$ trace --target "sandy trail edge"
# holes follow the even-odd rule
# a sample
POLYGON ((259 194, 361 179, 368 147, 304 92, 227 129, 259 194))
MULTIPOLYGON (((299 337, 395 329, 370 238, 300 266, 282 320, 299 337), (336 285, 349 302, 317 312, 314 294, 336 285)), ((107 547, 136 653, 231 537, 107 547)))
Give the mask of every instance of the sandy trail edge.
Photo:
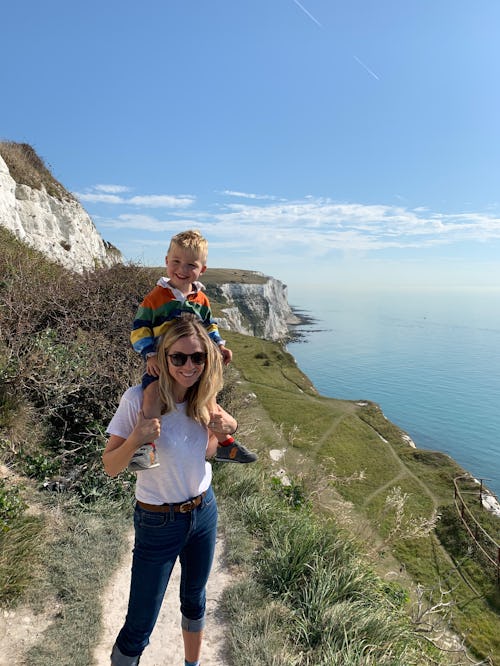
MULTIPOLYGON (((184 657, 182 637, 180 625, 180 615, 178 594, 180 575, 180 568, 178 562, 174 568, 155 629, 152 634, 149 645, 141 658, 141 666, 180 666, 184 664, 184 657)), ((126 555, 110 581, 101 598, 103 623, 103 632, 93 654, 93 666, 109 666, 112 646, 125 618, 128 600, 133 541, 133 531, 128 536, 129 547, 126 555)), ((233 579, 223 560, 223 541, 219 535, 217 539, 214 562, 207 586, 207 614, 201 662, 204 666, 229 666, 224 657, 224 648, 225 632, 217 612, 218 602, 223 591, 233 579)))

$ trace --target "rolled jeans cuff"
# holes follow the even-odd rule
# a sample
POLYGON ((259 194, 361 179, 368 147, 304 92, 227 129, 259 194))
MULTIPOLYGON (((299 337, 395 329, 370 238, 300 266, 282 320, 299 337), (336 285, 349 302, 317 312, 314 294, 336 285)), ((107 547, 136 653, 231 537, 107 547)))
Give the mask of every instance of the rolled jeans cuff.
POLYGON ((204 616, 197 620, 190 619, 182 615, 181 624, 182 629, 188 632, 198 632, 202 631, 205 625, 205 616, 204 616))

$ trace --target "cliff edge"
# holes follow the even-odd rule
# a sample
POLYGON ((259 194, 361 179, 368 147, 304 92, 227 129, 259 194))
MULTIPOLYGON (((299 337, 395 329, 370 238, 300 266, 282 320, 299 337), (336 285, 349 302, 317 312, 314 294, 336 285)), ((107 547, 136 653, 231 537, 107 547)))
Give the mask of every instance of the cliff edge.
POLYGON ((0 224, 15 234, 18 239, 39 250, 51 259, 74 271, 92 270, 98 267, 109 267, 122 261, 122 255, 117 248, 103 240, 88 214, 76 199, 55 180, 32 148, 26 144, 19 144, 12 142, 0 142, 0 224))
POLYGON ((235 332, 262 338, 273 341, 285 342, 290 339, 290 327, 302 323, 302 319, 294 313, 288 302, 287 286, 279 280, 256 271, 246 271, 234 269, 208 269, 204 276, 207 287, 207 293, 213 304, 217 303, 218 307, 217 319, 219 326, 235 332))

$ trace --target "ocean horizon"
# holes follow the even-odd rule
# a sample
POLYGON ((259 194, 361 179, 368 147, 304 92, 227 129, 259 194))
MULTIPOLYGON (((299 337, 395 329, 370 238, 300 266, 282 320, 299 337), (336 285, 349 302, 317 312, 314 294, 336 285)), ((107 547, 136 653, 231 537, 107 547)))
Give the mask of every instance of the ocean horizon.
POLYGON ((312 320, 295 328, 301 339, 288 343, 287 348, 299 366, 322 395, 339 399, 372 401, 378 404, 386 417, 409 435, 418 448, 440 451, 449 455, 465 470, 484 483, 499 498, 500 492, 500 291, 465 292, 453 291, 374 292, 328 292, 328 301, 316 288, 288 293, 292 309, 312 320))

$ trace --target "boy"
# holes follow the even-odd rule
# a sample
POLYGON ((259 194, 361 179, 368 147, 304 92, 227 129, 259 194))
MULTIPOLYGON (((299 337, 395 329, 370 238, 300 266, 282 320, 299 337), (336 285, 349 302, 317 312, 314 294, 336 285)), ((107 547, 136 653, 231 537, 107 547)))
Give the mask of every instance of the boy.
MULTIPOLYGON (((161 277, 154 289, 144 298, 137 311, 130 338, 134 349, 146 359, 146 372, 143 376, 143 413, 146 418, 159 418, 161 414, 161 404, 158 388, 159 366, 156 356, 156 347, 159 338, 173 320, 184 312, 194 313, 201 320, 213 342, 218 346, 226 365, 232 360, 232 353, 219 333, 217 325, 212 316, 209 299, 203 292, 204 287, 197 279, 205 272, 208 252, 208 242, 197 230, 189 230, 176 235, 171 239, 166 258, 167 278, 161 277)), ((230 435, 222 434, 217 437, 219 443, 215 457, 215 461, 244 463, 255 462, 257 455, 249 451, 230 435)), ((128 466, 131 471, 138 471, 158 466, 154 443, 139 447, 128 466)))

